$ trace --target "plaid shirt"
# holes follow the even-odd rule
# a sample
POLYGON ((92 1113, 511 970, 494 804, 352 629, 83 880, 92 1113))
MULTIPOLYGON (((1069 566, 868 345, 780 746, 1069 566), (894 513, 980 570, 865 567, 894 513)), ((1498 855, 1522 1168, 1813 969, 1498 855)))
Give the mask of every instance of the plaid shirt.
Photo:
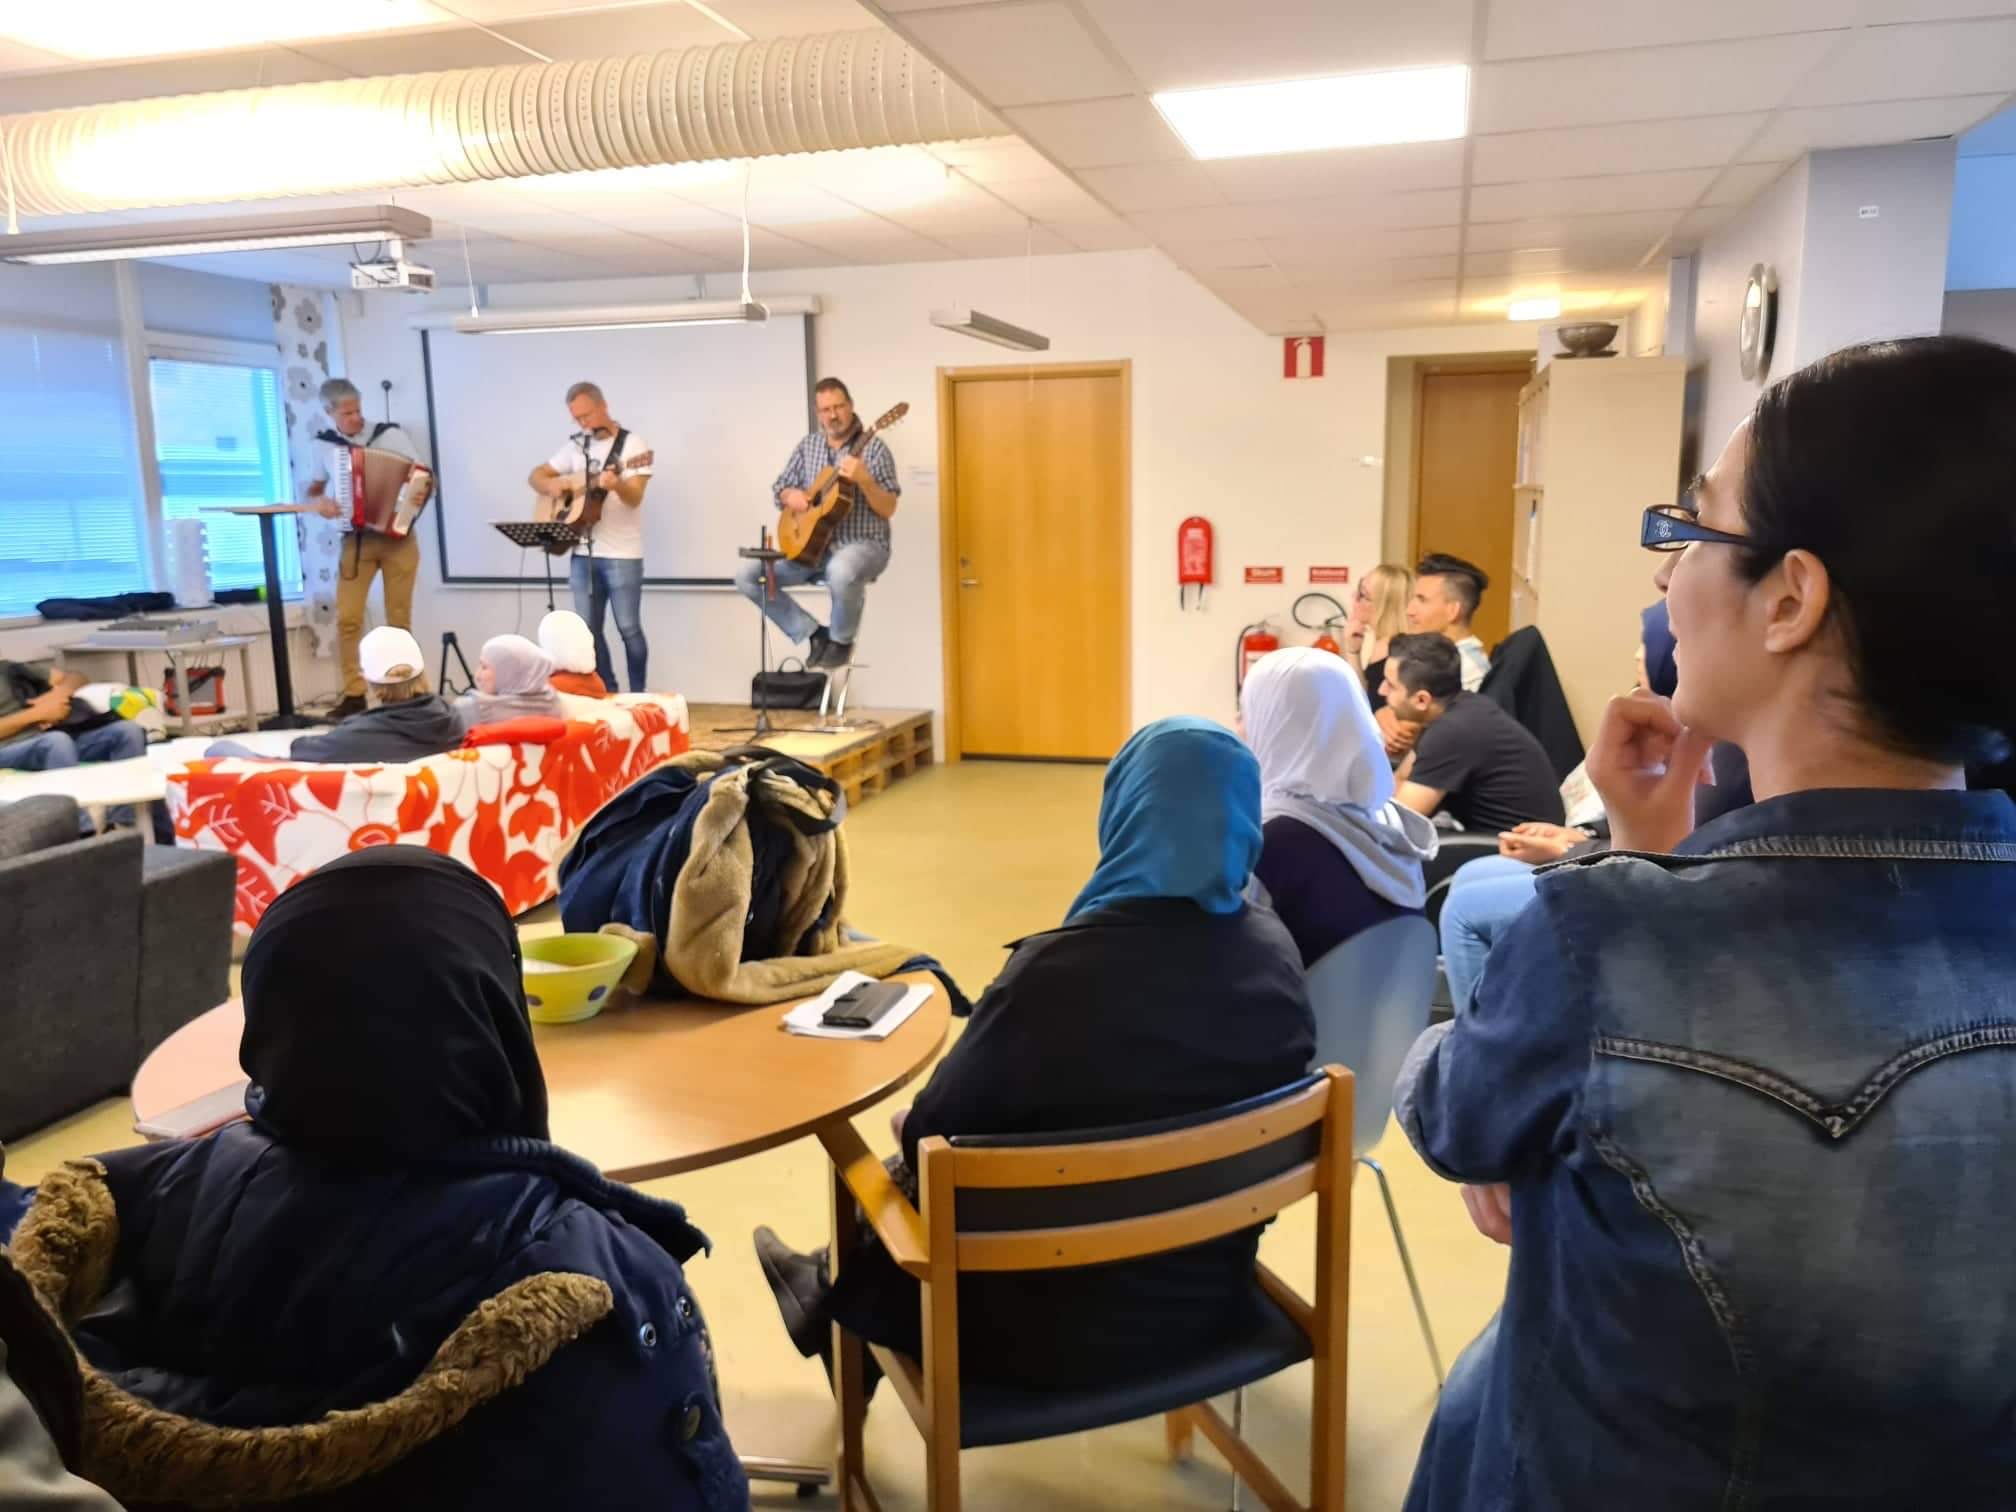
MULTIPOLYGON (((830 447, 823 432, 813 432, 799 444, 773 486, 773 497, 779 497, 786 488, 806 489, 827 467, 834 465, 845 450, 830 447)), ((891 524, 862 500, 851 510, 834 535, 833 548, 852 542, 865 541, 891 549, 891 524)), ((880 487, 893 495, 900 495, 901 488, 892 454, 878 435, 868 440, 862 455, 871 477, 880 487)))

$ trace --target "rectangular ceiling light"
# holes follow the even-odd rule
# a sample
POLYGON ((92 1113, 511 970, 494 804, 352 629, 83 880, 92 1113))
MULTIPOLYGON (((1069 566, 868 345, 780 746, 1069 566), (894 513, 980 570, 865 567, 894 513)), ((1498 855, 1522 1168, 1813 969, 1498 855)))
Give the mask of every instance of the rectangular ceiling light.
POLYGON ((1051 347, 1048 337, 969 308, 932 310, 930 320, 934 326, 1001 346, 1024 351, 1043 351, 1051 347))
POLYGON ((459 333, 497 335, 534 334, 565 331, 597 331, 709 325, 763 323, 772 314, 817 313, 817 300, 805 297, 764 301, 748 300, 695 300, 665 305, 600 307, 565 309, 499 309, 453 318, 452 328, 459 333))
POLYGON ((279 215, 251 216, 184 222, 155 222, 0 235, 0 261, 33 264, 65 264, 330 245, 347 245, 394 239, 417 241, 432 235, 430 218, 400 207, 378 206, 279 215))
POLYGON ((1508 319, 1512 321, 1529 321, 1553 319, 1561 313, 1561 302, 1557 296, 1545 296, 1510 301, 1507 308, 1508 319))
POLYGON ((1260 84, 1158 92, 1151 100, 1194 157, 1203 160, 1459 138, 1467 131, 1469 69, 1463 64, 1260 84))
POLYGON ((67 0, 61 5, 0 5, 0 38, 74 61, 95 61, 217 51, 422 27, 440 27, 448 17, 428 0, 371 0, 365 4, 332 7, 323 0, 206 0, 200 5, 166 5, 157 0, 67 0))

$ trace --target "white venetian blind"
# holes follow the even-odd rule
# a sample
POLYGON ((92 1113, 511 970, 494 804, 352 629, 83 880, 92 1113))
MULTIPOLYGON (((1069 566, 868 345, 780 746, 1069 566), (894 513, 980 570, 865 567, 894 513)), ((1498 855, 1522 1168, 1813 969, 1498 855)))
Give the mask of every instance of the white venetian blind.
MULTIPOLYGON (((220 589, 258 587, 265 581, 257 520, 199 511, 215 507, 286 502, 292 494, 277 373, 270 367, 155 357, 149 367, 163 514, 166 519, 200 518, 205 524, 213 587, 220 589)), ((279 521, 278 556, 283 596, 297 596, 302 586, 298 544, 292 518, 279 521)))
POLYGON ((86 597, 146 589, 150 585, 122 351, 117 336, 0 321, 0 614, 31 614, 39 601, 53 597, 86 597))

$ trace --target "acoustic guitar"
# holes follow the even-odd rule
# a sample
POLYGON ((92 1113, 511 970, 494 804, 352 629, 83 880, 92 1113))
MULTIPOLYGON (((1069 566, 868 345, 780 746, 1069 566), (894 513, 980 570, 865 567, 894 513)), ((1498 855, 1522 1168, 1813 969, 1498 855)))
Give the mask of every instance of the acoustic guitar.
MULTIPOLYGON (((583 539, 592 539, 594 528, 600 522, 608 491, 598 485, 585 473, 574 473, 568 479, 566 488, 558 494, 535 493, 532 516, 535 522, 551 522, 573 527, 583 539)), ((604 466, 620 474, 626 466, 633 468, 652 465, 655 453, 647 451, 626 460, 616 454, 614 446, 604 466)), ((568 555, 573 546, 555 543, 544 548, 550 556, 568 555)))
MULTIPOLYGON (((782 511, 779 521, 778 546, 791 561, 813 563, 823 557, 842 522, 848 517, 860 496, 858 488, 839 475, 836 467, 829 466, 806 488, 809 504, 803 512, 782 511)), ((848 448, 848 455, 859 457, 872 437, 901 421, 908 414, 909 404, 903 401, 886 412, 871 426, 860 431, 848 448)))

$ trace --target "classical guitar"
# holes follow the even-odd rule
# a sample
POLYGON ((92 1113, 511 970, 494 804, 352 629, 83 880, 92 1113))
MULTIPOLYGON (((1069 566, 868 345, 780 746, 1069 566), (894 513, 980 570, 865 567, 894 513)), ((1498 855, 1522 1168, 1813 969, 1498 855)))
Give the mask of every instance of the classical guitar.
MULTIPOLYGON (((608 490, 601 487, 585 473, 573 473, 567 480, 567 487, 557 494, 535 493, 533 515, 534 522, 551 522, 571 526, 585 539, 592 539, 594 528, 600 521, 608 490)), ((618 455, 614 445, 604 467, 620 474, 626 466, 633 468, 652 466, 654 452, 646 451, 626 460, 618 455)), ((550 555, 565 555, 574 548, 568 545, 550 544, 545 549, 550 555)))
MULTIPOLYGON (((829 465, 806 489, 809 502, 804 512, 783 511, 779 519, 778 546, 791 561, 816 562, 826 553, 833 537, 860 497, 858 490, 829 465)), ((903 420, 910 406, 905 401, 888 410, 869 427, 861 429, 847 449, 848 455, 861 456, 870 438, 903 420)))

